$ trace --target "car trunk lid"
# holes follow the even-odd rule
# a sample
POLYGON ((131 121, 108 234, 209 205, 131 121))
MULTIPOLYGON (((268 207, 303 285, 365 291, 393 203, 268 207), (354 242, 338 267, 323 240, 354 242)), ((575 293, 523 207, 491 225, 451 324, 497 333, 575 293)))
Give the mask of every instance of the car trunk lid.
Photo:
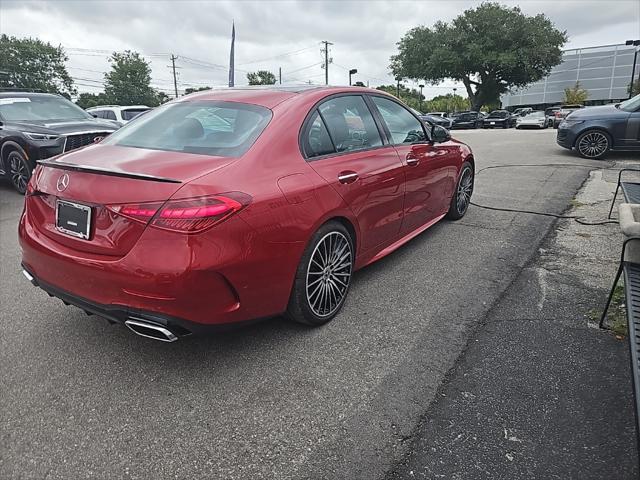
POLYGON ((56 242, 78 251, 101 255, 122 256, 129 251, 146 228, 145 224, 119 214, 114 206, 164 203, 186 183, 198 177, 224 167, 235 160, 230 158, 114 146, 94 145, 73 153, 40 162, 33 181, 33 190, 26 200, 28 214, 36 228, 56 242), (66 202, 67 210, 74 204, 80 208, 88 206, 90 219, 88 238, 81 238, 63 230, 57 217, 60 201, 66 202))

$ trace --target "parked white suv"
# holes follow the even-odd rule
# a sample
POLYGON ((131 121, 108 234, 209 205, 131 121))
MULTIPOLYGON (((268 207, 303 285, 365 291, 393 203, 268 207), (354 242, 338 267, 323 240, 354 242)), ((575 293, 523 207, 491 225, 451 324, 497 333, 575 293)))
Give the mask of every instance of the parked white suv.
POLYGON ((119 122, 122 126, 137 116, 151 109, 152 108, 144 105, 123 106, 113 105, 105 105, 103 106, 97 106, 86 109, 86 111, 96 118, 100 118, 119 122))

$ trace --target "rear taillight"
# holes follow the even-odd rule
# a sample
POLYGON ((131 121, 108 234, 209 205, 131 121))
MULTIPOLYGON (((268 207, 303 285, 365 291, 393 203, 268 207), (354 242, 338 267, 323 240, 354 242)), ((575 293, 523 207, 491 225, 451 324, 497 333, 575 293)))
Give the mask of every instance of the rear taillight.
POLYGON ((165 203, 151 203, 116 205, 107 206, 110 210, 120 215, 145 224, 149 224, 154 227, 184 233, 198 233, 208 229, 225 220, 249 204, 251 199, 249 195, 238 192, 233 192, 224 194, 177 200, 170 200, 165 203))

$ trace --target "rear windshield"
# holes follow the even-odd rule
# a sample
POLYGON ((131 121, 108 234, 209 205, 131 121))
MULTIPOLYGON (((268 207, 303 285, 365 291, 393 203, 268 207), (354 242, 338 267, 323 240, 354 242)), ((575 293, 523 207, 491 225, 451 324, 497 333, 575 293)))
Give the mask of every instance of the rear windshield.
POLYGON ((540 118, 545 116, 545 112, 541 111, 535 111, 526 115, 525 118, 540 118))
POLYGON ((165 105, 149 112, 136 121, 126 125, 103 141, 104 144, 159 150, 229 157, 241 156, 251 147, 271 119, 271 111, 265 107, 234 102, 208 101, 185 101, 165 105))
POLYGON ((31 97, 4 97, 0 98, 0 118, 9 121, 41 121, 64 120, 82 120, 92 118, 89 114, 65 98, 54 96, 35 96, 31 97))
POLYGON ((142 109, 130 109, 122 110, 121 114, 123 119, 126 120, 130 120, 143 113, 149 110, 150 109, 144 108, 142 109))
POLYGON ((494 118, 504 118, 508 116, 508 112, 504 111, 494 111, 490 113, 489 117, 494 118))
POLYGON ((457 116, 456 119, 463 121, 466 121, 475 120, 477 116, 476 115, 475 113, 462 113, 457 116))

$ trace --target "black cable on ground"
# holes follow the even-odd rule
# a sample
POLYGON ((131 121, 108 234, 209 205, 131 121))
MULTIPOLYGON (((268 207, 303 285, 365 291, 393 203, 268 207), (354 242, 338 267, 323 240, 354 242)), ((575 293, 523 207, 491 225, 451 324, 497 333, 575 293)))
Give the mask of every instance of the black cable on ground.
MULTIPOLYGON (((572 219, 578 223, 584 225, 592 226, 619 223, 615 219, 591 222, 584 220, 584 217, 573 215, 564 215, 545 212, 487 206, 470 201, 470 205, 489 210, 545 216, 561 219, 572 219)), ((607 170, 612 169, 616 166, 617 162, 611 161, 605 166, 598 166, 581 164, 567 163, 537 164, 517 164, 495 165, 485 167, 477 171, 474 176, 477 176, 485 170, 501 168, 534 167, 577 167, 588 168, 592 170, 607 170)))

